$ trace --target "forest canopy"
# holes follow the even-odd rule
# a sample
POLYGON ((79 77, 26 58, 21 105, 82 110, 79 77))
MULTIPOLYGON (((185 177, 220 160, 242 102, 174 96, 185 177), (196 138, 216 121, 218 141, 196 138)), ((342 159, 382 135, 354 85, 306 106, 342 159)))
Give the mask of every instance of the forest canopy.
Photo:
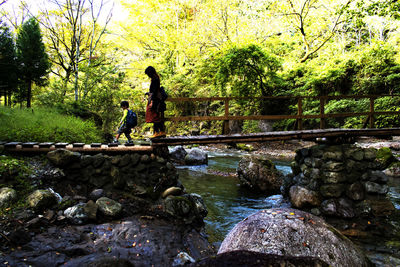
MULTIPOLYGON (((88 110, 101 118, 104 132, 111 132, 119 115, 118 102, 127 99, 139 114, 145 110, 143 96, 148 89, 149 81, 143 70, 150 65, 154 66, 161 75, 162 83, 171 97, 230 96, 260 96, 293 95, 299 96, 385 94, 398 94, 400 87, 399 42, 400 2, 391 0, 199 0, 109 0, 54 0, 30 1, 4 0, 0 2, 1 16, 0 39, 0 73, 11 73, 1 77, 0 82, 1 102, 6 105, 27 104, 34 106, 58 107, 73 113, 88 110), (25 74, 28 67, 19 56, 18 36, 32 19, 38 23, 49 66, 28 81, 25 74), (27 88, 32 85, 32 94, 27 88)), ((289 103, 283 108, 281 104, 268 103, 258 104, 238 102, 232 103, 234 111, 251 114, 275 114, 281 112, 295 112, 295 103, 289 103)), ((207 112, 203 107, 195 107, 190 103, 169 106, 169 114, 180 115, 203 114, 211 112, 223 112, 223 106, 210 102, 207 112)), ((327 111, 345 110, 361 108, 365 103, 344 101, 327 104, 327 111)), ((399 99, 389 98, 378 105, 382 109, 398 109, 399 99)), ((333 122, 332 126, 346 126, 361 127, 362 122, 354 118, 345 121, 333 122)), ((275 124, 276 129, 287 129, 293 126, 292 120, 275 124)), ((390 126, 399 122, 395 118, 380 122, 380 126, 390 126)), ((317 103, 311 101, 303 104, 311 111, 317 108, 317 103)), ((244 125, 248 131, 257 130, 257 124, 244 125)), ((208 123, 201 126, 209 129, 213 126, 208 123)), ((39 61, 46 67, 47 61, 39 61)))

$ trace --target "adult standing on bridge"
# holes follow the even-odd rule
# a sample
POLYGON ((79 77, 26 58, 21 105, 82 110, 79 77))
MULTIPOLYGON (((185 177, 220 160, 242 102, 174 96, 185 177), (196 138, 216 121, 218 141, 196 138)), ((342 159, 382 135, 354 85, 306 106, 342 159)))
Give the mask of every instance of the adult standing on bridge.
POLYGON ((148 102, 146 108, 146 113, 145 118, 147 123, 153 123, 154 132, 151 138, 160 137, 166 136, 165 130, 164 119, 165 104, 162 99, 161 94, 160 78, 154 67, 149 66, 145 69, 145 73, 151 80, 149 91, 145 94, 148 96, 148 102))

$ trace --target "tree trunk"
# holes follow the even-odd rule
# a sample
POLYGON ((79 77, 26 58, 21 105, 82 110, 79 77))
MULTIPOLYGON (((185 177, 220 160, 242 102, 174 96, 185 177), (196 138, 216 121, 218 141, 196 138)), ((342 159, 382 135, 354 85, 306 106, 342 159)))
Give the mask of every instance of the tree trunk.
POLYGON ((31 106, 31 100, 32 96, 31 93, 32 85, 32 81, 28 81, 27 84, 27 108, 30 108, 31 106))

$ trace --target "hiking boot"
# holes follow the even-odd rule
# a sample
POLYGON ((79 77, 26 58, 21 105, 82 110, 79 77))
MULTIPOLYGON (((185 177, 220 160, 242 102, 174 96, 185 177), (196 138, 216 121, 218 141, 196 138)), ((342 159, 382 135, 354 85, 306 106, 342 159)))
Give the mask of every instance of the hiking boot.
POLYGON ((120 144, 118 140, 114 138, 112 142, 112 143, 116 144, 120 144))
POLYGON ((131 139, 130 139, 126 142, 129 144, 133 144, 133 140, 131 139))

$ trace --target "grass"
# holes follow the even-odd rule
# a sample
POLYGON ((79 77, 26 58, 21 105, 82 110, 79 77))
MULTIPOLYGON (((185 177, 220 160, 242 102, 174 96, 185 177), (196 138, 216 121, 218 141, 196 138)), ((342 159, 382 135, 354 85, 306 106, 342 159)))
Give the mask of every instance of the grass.
POLYGON ((14 141, 19 142, 66 142, 70 143, 79 142, 85 143, 100 142, 102 141, 101 132, 92 121, 84 121, 73 116, 67 116, 60 113, 54 109, 39 108, 29 109, 10 108, 6 107, 0 107, 0 140, 8 142, 14 141))

